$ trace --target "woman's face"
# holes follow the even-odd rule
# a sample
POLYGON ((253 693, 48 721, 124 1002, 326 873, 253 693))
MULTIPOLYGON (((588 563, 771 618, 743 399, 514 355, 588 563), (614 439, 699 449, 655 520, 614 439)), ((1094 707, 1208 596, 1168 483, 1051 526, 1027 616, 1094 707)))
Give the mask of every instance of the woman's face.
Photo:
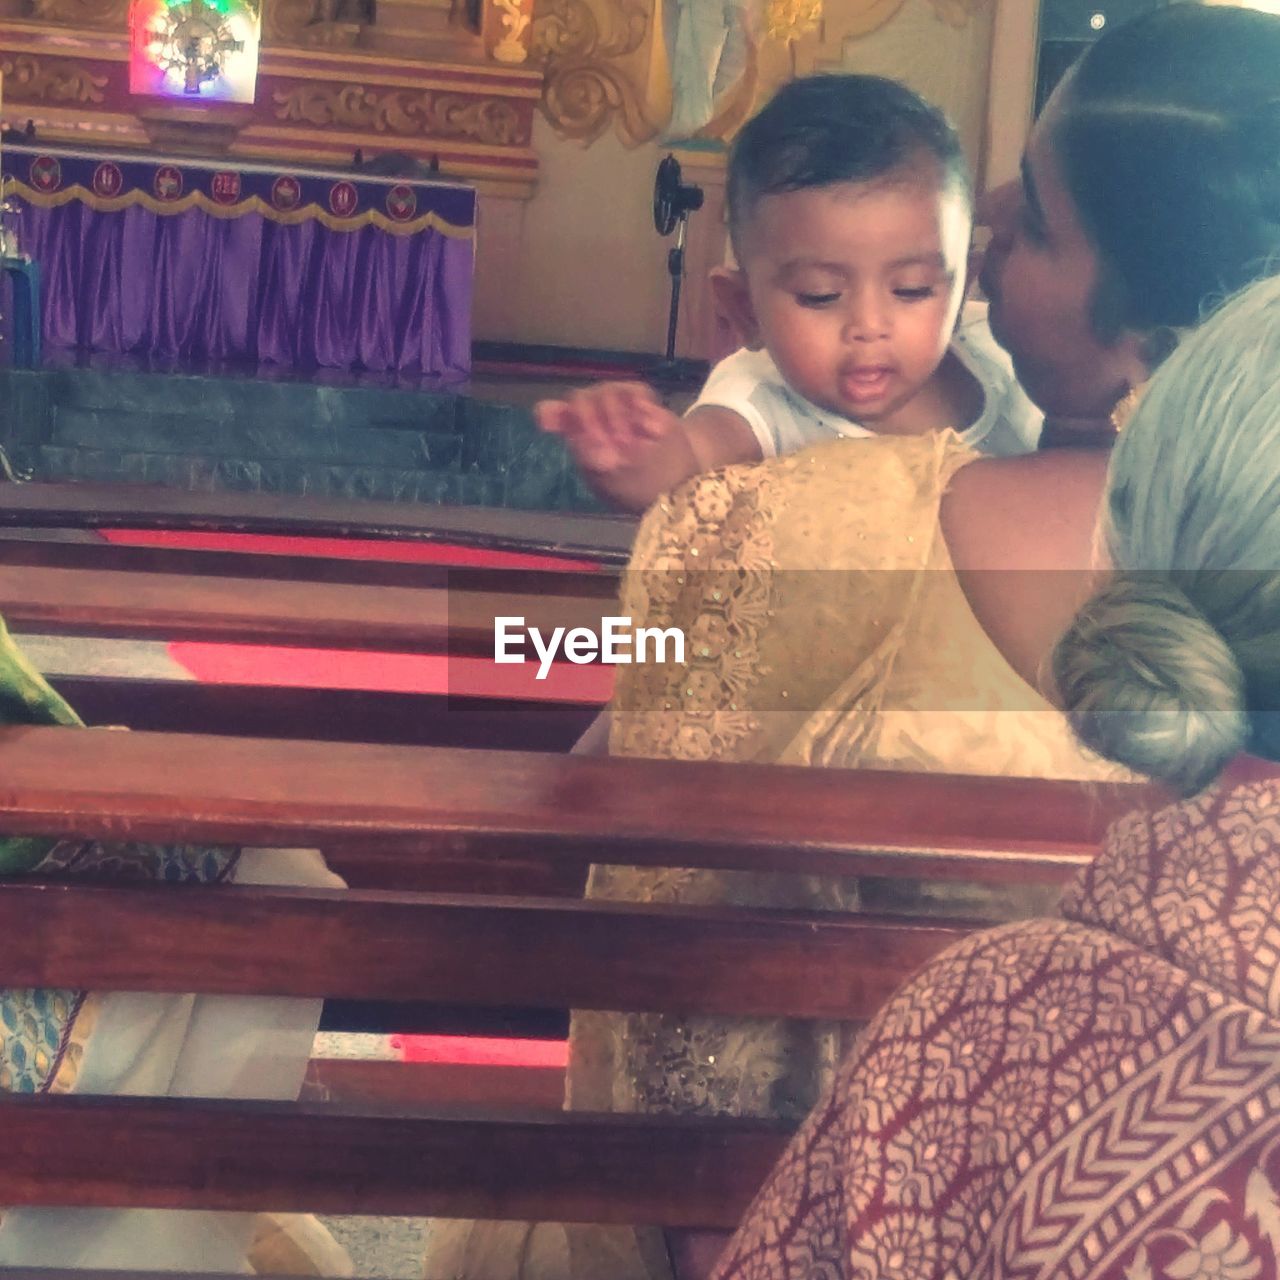
POLYGON ((993 233, 981 275, 982 288, 991 301, 990 320, 995 338, 1010 352, 1022 387, 1051 419, 1104 419, 1132 382, 1144 376, 1135 335, 1122 335, 1114 344, 1103 344, 1094 334, 1088 313, 1099 275, 1099 260, 1064 182, 1051 139, 1067 78, 1054 93, 1032 132, 1023 161, 1021 185, 1005 199, 988 198, 993 233))

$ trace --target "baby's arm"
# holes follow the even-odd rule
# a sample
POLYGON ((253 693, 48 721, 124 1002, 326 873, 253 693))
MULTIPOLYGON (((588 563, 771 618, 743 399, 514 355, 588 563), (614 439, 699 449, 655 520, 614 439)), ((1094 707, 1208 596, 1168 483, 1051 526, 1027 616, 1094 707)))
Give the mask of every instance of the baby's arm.
POLYGON ((562 436, 593 490, 605 500, 628 511, 644 511, 656 498, 695 474, 740 462, 759 461, 763 453, 748 423, 736 412, 717 406, 698 406, 682 419, 660 404, 653 392, 642 384, 609 383, 574 393, 567 401, 542 401, 534 411, 541 429, 562 436))

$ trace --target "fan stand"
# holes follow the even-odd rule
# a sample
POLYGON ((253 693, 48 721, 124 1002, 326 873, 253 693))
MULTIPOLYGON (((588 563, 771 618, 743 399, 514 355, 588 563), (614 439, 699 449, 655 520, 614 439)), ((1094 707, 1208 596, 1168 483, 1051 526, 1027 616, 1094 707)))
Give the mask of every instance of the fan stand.
POLYGON ((665 355, 649 372, 658 379, 685 379, 693 370, 697 363, 676 359, 675 351, 684 268, 688 215, 702 206, 703 194, 700 188, 682 183, 679 162, 669 154, 659 165, 654 192, 654 219, 657 232, 665 236, 676 231, 676 243, 667 253, 667 267, 670 283, 670 296, 665 355))
POLYGON ((667 260, 668 273, 670 277, 670 300, 664 365, 675 365, 675 349, 684 266, 684 256, 688 217, 687 209, 678 216, 676 245, 669 250, 667 260))

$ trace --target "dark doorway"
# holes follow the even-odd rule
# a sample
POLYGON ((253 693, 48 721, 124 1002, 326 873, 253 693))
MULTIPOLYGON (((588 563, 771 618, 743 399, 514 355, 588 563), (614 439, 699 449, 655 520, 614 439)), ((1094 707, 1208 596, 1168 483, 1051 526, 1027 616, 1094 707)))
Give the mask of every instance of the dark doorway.
POLYGON ((1037 116, 1060 78, 1086 48, 1106 30, 1152 10, 1165 6, 1169 0, 1041 0, 1035 107, 1037 116))

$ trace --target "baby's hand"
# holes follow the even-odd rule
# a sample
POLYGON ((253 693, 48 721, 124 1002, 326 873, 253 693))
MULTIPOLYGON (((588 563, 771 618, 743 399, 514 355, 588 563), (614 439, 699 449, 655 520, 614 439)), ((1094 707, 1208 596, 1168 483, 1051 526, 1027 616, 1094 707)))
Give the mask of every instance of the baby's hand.
POLYGON ((649 387, 639 383, 606 383, 573 393, 568 400, 541 401, 535 408, 536 421, 543 431, 563 436, 578 465, 585 471, 600 474, 626 469, 642 461, 647 448, 679 427, 680 419, 662 405, 649 387))

